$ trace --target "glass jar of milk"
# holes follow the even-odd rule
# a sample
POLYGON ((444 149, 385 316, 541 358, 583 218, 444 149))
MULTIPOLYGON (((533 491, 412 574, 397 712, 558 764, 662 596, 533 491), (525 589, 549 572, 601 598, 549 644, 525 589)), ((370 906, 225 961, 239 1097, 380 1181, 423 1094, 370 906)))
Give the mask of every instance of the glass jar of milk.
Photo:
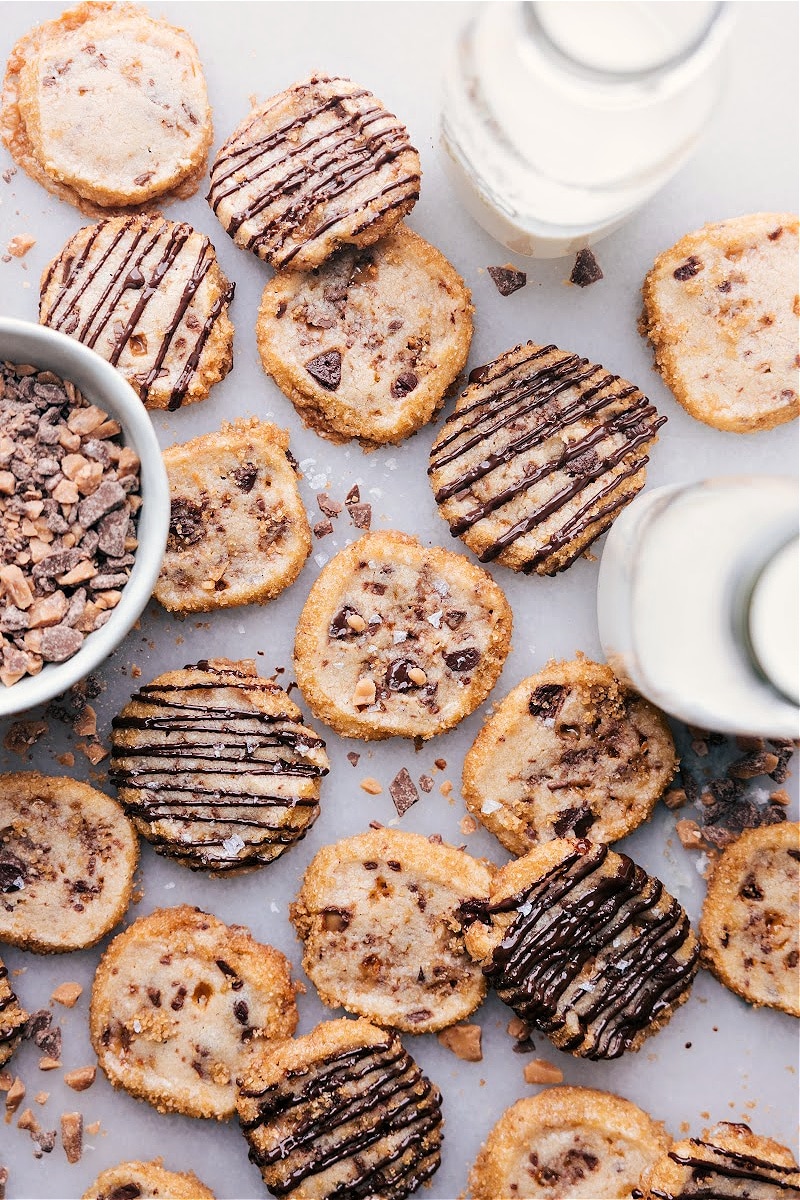
POLYGON ((515 0, 483 4, 460 38, 446 70, 441 136, 450 171, 466 208, 494 237, 519 255, 555 257, 574 252, 613 231, 672 176, 694 147, 719 97, 724 75, 724 51, 733 18, 732 5, 694 0, 515 0))

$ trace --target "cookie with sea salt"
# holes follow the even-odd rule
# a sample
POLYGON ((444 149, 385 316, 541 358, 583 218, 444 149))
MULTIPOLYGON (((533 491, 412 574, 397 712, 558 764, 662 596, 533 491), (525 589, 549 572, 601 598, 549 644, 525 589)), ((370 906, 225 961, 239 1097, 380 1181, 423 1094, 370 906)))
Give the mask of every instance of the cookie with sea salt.
POLYGON ((433 418, 443 402, 444 394, 466 362, 472 334, 472 307, 468 290, 457 272, 439 251, 401 224, 387 237, 367 249, 343 248, 313 273, 281 272, 266 286, 256 329, 263 367, 294 404, 303 420, 319 434, 337 442, 359 437, 367 446, 401 441, 433 418))
POLYGON ((672 1144, 662 1125, 629 1101, 610 1093, 579 1087, 553 1087, 515 1103, 503 1113, 489 1134, 469 1175, 470 1200, 496 1200, 500 1197, 514 1197, 520 1200, 571 1200, 575 1198, 630 1200, 644 1171, 652 1166, 672 1144))
POLYGON ((288 459, 289 433, 269 423, 241 419, 232 424, 225 423, 220 430, 168 448, 163 455, 170 486, 171 516, 167 545, 155 591, 156 598, 170 611, 197 612, 252 603, 266 603, 290 585, 300 572, 311 549, 311 535, 295 472, 288 459))
POLYGON ((403 124, 368 91, 348 79, 313 75, 269 99, 250 113, 220 149, 212 166, 208 202, 235 244, 254 253, 275 268, 306 271, 319 266, 341 245, 368 246, 383 237, 411 210, 419 197, 420 161, 403 124))
POLYGON ((276 949, 256 942, 244 926, 229 926, 201 910, 184 905, 171 909, 159 909, 137 920, 111 942, 101 960, 93 983, 90 1008, 90 1037, 100 1065, 112 1085, 150 1103, 160 1112, 177 1112, 190 1116, 226 1119, 235 1111, 235 1079, 244 1072, 250 1057, 270 1041, 291 1037, 298 1021, 289 961, 276 949))
POLYGON ((37 26, 15 44, 6 69, 2 102, 2 138, 16 162, 50 192, 91 214, 178 197, 185 198, 195 192, 204 173, 213 132, 204 75, 194 42, 183 30, 151 16, 134 4, 85 3, 37 26))
POLYGON ((639 329, 653 344, 656 367, 677 400, 693 417, 717 429, 745 433, 774 427, 798 417, 798 319, 800 312, 797 277, 798 249, 798 218, 792 214, 756 213, 712 224, 686 236, 657 258, 643 285, 644 309, 639 329))
POLYGON ((237 1106, 241 1127, 250 1146, 250 1154, 272 1195, 291 1198, 379 1197, 383 1200, 403 1200, 434 1175, 440 1164, 442 1135, 441 1095, 405 1050, 396 1034, 361 1020, 338 1020, 322 1023, 306 1035, 266 1050, 246 1073, 239 1087, 237 1106))
POLYGON ((193 1172, 175 1172, 164 1168, 160 1158, 149 1162, 139 1161, 125 1162, 102 1172, 84 1194, 81 1200, 214 1200, 214 1193, 203 1184, 193 1172))
POLYGON ((233 327, 227 314, 235 286, 223 274, 209 239, 184 222, 172 222, 159 215, 116 216, 78 230, 46 269, 41 280, 40 322, 88 345, 119 370, 149 409, 171 409, 206 399, 211 388, 228 374, 233 362, 233 327))
POLYGON ((337 554, 318 576, 299 619, 295 642, 295 666, 298 684, 313 714, 343 735, 368 740, 397 736, 429 738, 457 724, 483 701, 496 682, 510 648, 512 612, 502 592, 489 575, 461 556, 436 547, 427 548, 409 534, 376 530, 337 554))
POLYGON ((113 722, 110 776, 125 810, 156 851, 188 867, 227 874, 269 863, 304 836, 319 814, 320 779, 329 770, 324 741, 302 723, 302 712, 279 686, 257 675, 254 662, 213 659, 161 675, 137 691, 113 722))
MULTIPOLYGON (((0 1066, 4 1065, 10 1058, 21 1041, 25 1025, 29 1015, 21 1006, 9 982, 7 967, 0 958, 0 1066)), ((4 883, 5 875, 0 858, 0 878, 4 883)), ((5 891, 5 887, 0 884, 0 890, 5 891)))
POLYGON ((496 561, 517 571, 551 576, 569 567, 609 525, 644 485, 649 453, 665 420, 638 387, 576 355, 554 347, 525 344, 470 372, 470 382, 433 443, 428 471, 436 502, 453 535, 460 537, 482 562, 496 561))
POLYGON ((528 1026, 546 1034, 558 1048, 589 1059, 609 1059, 640 1048, 646 1038, 668 1022, 677 1007, 685 1002, 698 967, 699 947, 684 910, 655 877, 650 876, 626 855, 614 853, 605 845, 584 840, 553 839, 501 868, 492 880, 490 901, 463 908, 467 950, 478 960, 499 996, 528 1026))
POLYGON ((753 1133, 748 1125, 723 1122, 704 1132, 702 1138, 687 1138, 674 1143, 644 1176, 639 1194, 646 1200, 682 1200, 694 1196, 712 1196, 720 1200, 737 1197, 747 1200, 787 1200, 800 1194, 800 1170, 790 1150, 776 1141, 753 1133))
POLYGON ((0 906, 0 940, 40 953, 57 953, 92 947, 122 919, 130 900, 134 873, 138 860, 138 838, 122 809, 112 798, 81 782, 65 777, 49 777, 34 772, 0 774, 0 878, 4 900, 0 906))
POLYGON ((753 1004, 775 1007, 800 1018, 800 926, 798 922, 798 895, 800 891, 800 824, 783 822, 748 830, 723 850, 715 865, 708 886, 700 924, 700 935, 704 963, 726 987, 753 1004))
POLYGON ((340 841, 319 851, 305 872, 302 888, 289 914, 304 947, 303 966, 324 1003, 410 1033, 437 1031, 469 1016, 483 1000, 486 989, 484 974, 465 951, 460 912, 463 903, 487 903, 491 875, 487 865, 448 845, 432 842, 420 835, 382 828, 340 841))
POLYGON ((462 789, 467 809, 513 854, 524 854, 539 842, 559 837, 586 836, 596 841, 613 842, 625 836, 650 817, 658 799, 672 779, 677 762, 674 744, 667 722, 658 710, 620 682, 608 666, 580 657, 568 662, 550 662, 544 670, 520 683, 495 708, 465 758, 462 789))

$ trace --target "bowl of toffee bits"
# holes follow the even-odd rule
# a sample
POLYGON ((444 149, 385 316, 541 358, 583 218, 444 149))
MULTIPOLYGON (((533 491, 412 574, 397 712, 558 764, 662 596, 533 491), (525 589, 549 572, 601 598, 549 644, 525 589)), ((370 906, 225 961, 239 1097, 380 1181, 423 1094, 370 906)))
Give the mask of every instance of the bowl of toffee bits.
POLYGON ((160 450, 150 419, 134 391, 117 371, 87 347, 60 333, 32 323, 0 318, 0 718, 51 700, 98 667, 130 630, 152 594, 165 548, 169 521, 169 490, 160 450))

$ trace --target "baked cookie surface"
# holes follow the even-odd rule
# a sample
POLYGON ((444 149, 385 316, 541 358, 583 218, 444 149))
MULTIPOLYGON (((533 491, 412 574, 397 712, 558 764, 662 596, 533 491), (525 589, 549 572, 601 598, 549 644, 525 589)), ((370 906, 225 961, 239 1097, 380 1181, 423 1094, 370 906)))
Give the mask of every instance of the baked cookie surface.
POLYGON ((203 1184, 193 1172, 176 1172, 163 1168, 162 1160, 158 1159, 150 1162, 138 1161, 125 1162, 102 1172, 84 1194, 81 1200, 214 1200, 214 1193, 203 1184))
POLYGON ((375 531, 337 554, 324 568, 312 588, 298 623, 295 644, 295 667, 300 690, 315 715, 343 735, 368 740, 396 736, 429 738, 454 726, 482 702, 496 683, 509 649, 512 613, 503 593, 489 575, 461 556, 436 547, 426 548, 412 536, 392 531, 375 531))
POLYGON ((712 224, 686 236, 657 258, 643 285, 644 308, 640 328, 653 344, 656 367, 678 402, 695 418, 718 429, 744 433, 773 427, 798 417, 798 318, 800 314, 797 274, 798 250, 798 219, 792 214, 757 213, 712 224))
POLYGON ((630 1199, 645 1169, 651 1167, 672 1144, 662 1127, 634 1104, 611 1093, 576 1087, 555 1087, 518 1101, 504 1112, 489 1134, 469 1175, 470 1200, 496 1200, 513 1197, 519 1200, 630 1199))
POLYGON ((289 961, 276 949, 256 942, 246 927, 225 925, 215 917, 187 905, 159 910, 140 918, 110 943, 98 967, 92 990, 90 1010, 90 1035, 99 1064, 112 1084, 151 1104, 160 1112, 178 1112, 190 1116, 226 1119, 235 1110, 235 1079, 245 1068, 249 1057, 269 1041, 291 1037, 298 1021, 289 961))
POLYGON ((536 843, 559 837, 588 837, 597 842, 612 842, 633 831, 652 814, 656 802, 673 777, 677 761, 673 739, 665 719, 657 709, 618 681, 608 666, 579 657, 573 661, 549 663, 544 670, 522 682, 497 705, 465 757, 462 789, 467 809, 513 854, 526 854, 536 843))
POLYGON ((372 94, 348 79, 315 75, 297 83, 253 110, 221 148, 212 166, 208 202, 235 244, 257 255, 278 270, 285 268, 306 271, 318 266, 341 244, 367 246, 387 234, 414 205, 419 196, 420 162, 404 127, 372 94))
POLYGON ((302 712, 280 687, 257 675, 254 662, 211 659, 181 670, 165 673, 140 689, 112 723, 111 777, 123 807, 156 851, 192 868, 228 873, 268 864, 301 838, 319 815, 320 778, 329 771, 324 741, 302 723, 302 712))
POLYGON ((233 327, 227 314, 234 287, 223 274, 209 239, 184 222, 176 223, 157 215, 116 216, 78 230, 44 272, 41 287, 39 322, 69 335, 91 348, 117 368, 149 409, 171 409, 206 399, 212 386, 226 376, 233 363, 233 327))
POLYGON ((468 953, 484 964, 484 972, 502 1000, 528 1025, 545 1033, 558 1048, 589 1059, 609 1059, 639 1048, 646 1038, 666 1023, 687 997, 698 966, 699 946, 683 909, 658 881, 626 856, 584 840, 554 839, 501 868, 492 879, 490 901, 463 908, 468 953))
POLYGON ((405 1050, 396 1034, 361 1020, 336 1020, 318 1025, 311 1033, 268 1050, 249 1068, 238 1091, 237 1107, 241 1126, 251 1148, 250 1155, 273 1196, 294 1198, 379 1197, 383 1200, 403 1200, 434 1174, 440 1163, 442 1115, 440 1093, 405 1050))
POLYGON ((775 1007, 800 1018, 800 928, 798 922, 798 896, 800 892, 800 824, 785 822, 744 831, 737 840, 725 848, 716 862, 708 887, 699 928, 704 964, 727 987, 754 1005, 775 1007))
POLYGON ((421 835, 380 828, 320 849, 306 870, 301 890, 289 914, 304 947, 303 966, 324 1003, 407 1032, 420 1033, 440 1030, 468 1016, 483 1000, 487 986, 482 972, 466 953, 459 912, 463 902, 487 900, 491 875, 486 865, 445 844, 434 844, 421 835))
POLYGON ((337 442, 359 437, 366 446, 398 442, 428 423, 442 404, 445 392, 464 366, 472 337, 471 300, 463 280, 440 252, 402 224, 388 236, 367 249, 343 248, 313 273, 282 272, 267 285, 262 298, 257 327, 258 346, 264 369, 294 404, 303 420, 318 433, 337 442))
POLYGON ((116 801, 85 784, 66 777, 48 777, 33 772, 0 774, 0 875, 4 902, 0 906, 0 940, 40 953, 64 952, 93 946, 123 918, 131 896, 133 876, 138 860, 138 840, 134 829, 116 801))
POLYGON ((84 3, 33 29, 14 46, 6 71, 3 94, 2 138, 16 162, 48 191, 91 214, 194 193, 203 174, 212 137, 211 116, 203 73, 194 43, 183 30, 155 19, 134 4, 84 3))
POLYGON ((171 518, 167 547, 154 594, 169 611, 196 612, 271 600, 295 580, 311 550, 311 535, 294 470, 288 461, 289 433, 268 423, 241 419, 231 424, 225 423, 220 430, 168 448, 163 455, 170 486, 171 518))
POLYGON ((685 1139, 677 1142, 645 1173, 641 1189, 646 1200, 686 1200, 693 1196, 740 1197, 744 1200, 791 1200, 800 1194, 800 1172, 791 1152, 779 1143, 753 1133, 748 1125, 723 1122, 704 1132, 701 1139, 685 1139))
MULTIPOLYGON (((0 958, 0 1066, 4 1065, 10 1058, 21 1041, 25 1025, 29 1015, 21 1006, 9 982, 8 969, 0 958)), ((5 872, 0 858, 0 879, 5 880, 5 872)))
POLYGON ((458 535, 482 562, 497 561, 517 571, 552 575, 567 568, 610 524, 644 484, 649 452, 664 421, 638 387, 575 355, 554 347, 525 344, 470 372, 470 382, 433 443, 428 471, 436 502, 454 537, 458 535))

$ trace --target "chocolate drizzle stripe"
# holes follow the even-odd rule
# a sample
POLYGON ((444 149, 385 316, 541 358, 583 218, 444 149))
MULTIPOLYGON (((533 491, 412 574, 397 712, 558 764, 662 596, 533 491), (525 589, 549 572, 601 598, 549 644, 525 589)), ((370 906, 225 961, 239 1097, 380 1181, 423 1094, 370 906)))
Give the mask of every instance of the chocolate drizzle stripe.
MULTIPOLYGON (((106 303, 121 275, 132 264, 137 265, 158 241, 158 233, 146 243, 143 249, 138 249, 149 229, 146 225, 136 227, 134 218, 129 218, 117 231, 100 260, 93 265, 84 279, 76 275, 74 281, 80 285, 70 295, 66 285, 57 298, 55 308, 62 299, 67 299, 67 306, 62 316, 55 324, 55 328, 63 330, 76 304, 90 287, 102 268, 129 232, 133 229, 131 244, 123 249, 123 261, 121 269, 113 272, 95 305, 79 328, 74 329, 74 337, 83 342, 87 340, 89 330, 106 303)), ((110 314, 106 313, 94 340, 104 326, 110 314)))
POLYGON ((163 363, 177 331, 189 306, 194 298, 202 282, 207 275, 214 261, 213 253, 207 240, 202 238, 201 249, 194 266, 191 275, 184 288, 170 322, 166 329, 151 369, 141 384, 142 399, 146 399, 149 389, 157 379, 163 363))
POLYGON ((726 1200, 730 1197, 747 1194, 740 1192, 736 1184, 726 1185, 725 1180, 751 1182, 761 1188, 771 1189, 763 1193, 764 1200, 790 1196, 800 1196, 800 1172, 796 1166, 789 1167, 736 1151, 728 1150, 707 1141, 691 1139, 690 1144, 709 1155, 680 1153, 673 1149, 667 1154, 676 1164, 692 1169, 688 1189, 675 1194, 656 1188, 651 1189, 653 1196, 663 1200, 726 1200))
POLYGON ((134 226, 134 235, 132 245, 127 248, 122 262, 115 270, 102 294, 80 329, 76 331, 76 337, 91 348, 95 346, 102 332, 106 329, 116 307, 126 287, 125 281, 131 270, 139 269, 148 256, 159 244, 164 230, 157 227, 155 234, 147 241, 147 235, 152 232, 152 225, 142 225, 138 229, 134 226), (144 243, 143 248, 138 249, 140 242, 144 243))
MULTIPOLYGON (((113 366, 117 364, 122 351, 125 347, 132 332, 153 296, 157 293, 158 289, 171 268, 178 259, 182 250, 192 233, 191 227, 187 225, 178 225, 170 231, 166 247, 163 252, 161 259, 152 270, 149 282, 146 282, 122 332, 116 336, 110 359, 113 366)), ((124 284, 112 306, 112 311, 124 288, 124 284)), ((95 339, 99 330, 93 335, 95 339)))
MULTIPOLYGON (((73 280, 78 277, 94 246, 102 230, 102 224, 97 224, 91 231, 80 254, 73 259, 66 276, 62 275, 61 286, 55 300, 46 314, 42 312, 42 317, 46 319, 48 324, 58 327, 54 323, 55 316, 58 308, 68 295, 73 280)), ((51 261, 41 288, 41 295, 43 300, 52 282, 56 267, 62 262, 63 255, 51 261)), ((133 222, 134 218, 127 218, 126 229, 133 222)), ((112 252, 110 246, 106 254, 112 252)))
MULTIPOLYGON (((507 355, 476 369, 480 374, 461 395, 461 400, 473 393, 476 398, 472 403, 455 409, 446 419, 444 423, 445 427, 458 422, 471 413, 491 403, 493 392, 491 385, 508 376, 519 372, 525 367, 552 353, 560 353, 554 344, 549 344, 533 351, 525 359, 508 361, 507 355)), ((510 392, 516 386, 523 386, 526 378, 524 374, 521 381, 512 380, 506 388, 500 390, 500 396, 510 392)), ((585 362, 574 355, 566 355, 567 359, 585 362)), ((448 444, 453 438, 449 436, 446 440, 448 444)), ((553 369, 545 367, 543 372, 553 369)), ((453 436, 458 437, 458 430, 453 436)))

